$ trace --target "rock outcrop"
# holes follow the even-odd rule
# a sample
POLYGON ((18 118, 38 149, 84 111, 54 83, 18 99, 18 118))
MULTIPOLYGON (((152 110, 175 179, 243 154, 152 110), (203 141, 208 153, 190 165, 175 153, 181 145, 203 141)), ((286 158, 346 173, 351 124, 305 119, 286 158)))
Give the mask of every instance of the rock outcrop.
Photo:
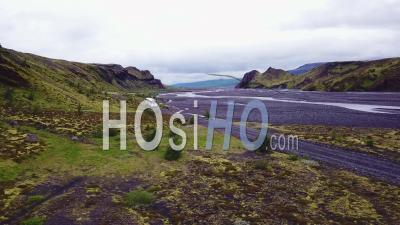
POLYGON ((30 88, 32 84, 46 82, 41 85, 72 86, 81 88, 108 90, 123 89, 128 91, 132 91, 143 88, 154 88, 158 89, 164 87, 160 80, 154 78, 150 71, 146 70, 140 70, 135 67, 126 67, 116 64, 90 64, 47 58, 27 53, 23 53, 1 47, 0 52, 0 83, 9 86, 23 88, 30 88))
POLYGON ((251 87, 249 85, 251 81, 253 81, 256 76, 260 74, 260 72, 256 70, 251 70, 253 71, 248 72, 245 74, 244 75, 241 81, 237 84, 235 88, 247 88, 251 87))

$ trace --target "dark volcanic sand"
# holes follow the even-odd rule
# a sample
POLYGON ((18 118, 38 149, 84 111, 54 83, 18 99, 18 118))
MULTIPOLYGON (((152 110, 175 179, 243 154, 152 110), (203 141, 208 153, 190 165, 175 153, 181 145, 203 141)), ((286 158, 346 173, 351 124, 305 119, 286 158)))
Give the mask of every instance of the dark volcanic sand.
MULTIPOLYGON (((277 125, 282 124, 303 124, 349 126, 384 128, 400 128, 400 93, 334 93, 291 91, 261 90, 240 90, 219 90, 193 93, 202 96, 197 96, 190 92, 186 93, 187 97, 177 93, 161 94, 158 99, 168 105, 167 113, 173 113, 179 111, 188 117, 193 113, 200 114, 199 124, 207 127, 208 122, 203 116, 209 109, 211 100, 218 100, 217 117, 222 119, 226 118, 226 101, 235 100, 234 120, 239 121, 245 103, 253 99, 247 97, 272 97, 279 100, 316 102, 319 104, 307 104, 296 102, 287 102, 267 100, 262 100, 268 108, 269 123, 277 125), (193 100, 198 100, 198 109, 193 108, 193 100), (350 104, 335 106, 323 104, 339 103, 350 104), (375 107, 363 107, 367 105, 378 105, 375 107), (345 107, 356 108, 351 109, 345 107)), ((298 149, 294 154, 306 155, 310 158, 324 163, 324 164, 353 171, 357 173, 396 184, 400 185, 400 164, 392 161, 365 154, 300 140, 298 149)), ((248 128, 247 132, 249 139, 254 139, 259 135, 257 131, 248 128)), ((239 138, 239 131, 238 126, 232 126, 232 135, 239 138)), ((258 121, 260 116, 255 113, 249 120, 258 121)))
MULTIPOLYGON (((252 98, 240 98, 240 96, 253 97, 271 97, 280 100, 318 102, 318 104, 307 104, 296 102, 287 102, 263 100, 268 110, 269 118, 269 122, 274 125, 289 124, 301 124, 351 126, 364 127, 391 128, 400 128, 400 93, 382 93, 377 92, 363 93, 350 92, 343 93, 321 92, 286 91, 264 90, 243 90, 232 89, 228 90, 220 90, 205 92, 196 91, 202 97, 188 97, 184 96, 180 97, 173 93, 158 96, 164 102, 168 102, 171 112, 183 110, 183 114, 197 113, 202 115, 209 110, 210 104, 210 100, 218 100, 217 117, 226 118, 226 102, 229 100, 235 100, 235 107, 234 120, 240 120, 240 116, 245 104, 252 98), (396 107, 396 109, 381 109, 380 112, 390 112, 386 113, 368 112, 340 107, 329 105, 322 105, 324 102, 329 103, 361 104, 361 106, 368 105, 389 106, 396 107), (193 109, 193 100, 198 99, 199 109, 193 109), (221 98, 221 96, 232 96, 227 98, 221 98), (204 97, 209 95, 209 98, 204 97)), ((257 120, 258 116, 254 116, 251 120, 257 120)))

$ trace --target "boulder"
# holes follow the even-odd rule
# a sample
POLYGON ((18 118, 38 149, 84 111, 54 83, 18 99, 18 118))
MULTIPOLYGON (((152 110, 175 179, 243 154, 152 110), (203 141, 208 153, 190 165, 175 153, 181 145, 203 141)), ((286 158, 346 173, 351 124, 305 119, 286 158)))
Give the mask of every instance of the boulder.
POLYGON ((9 125, 13 127, 18 126, 18 121, 12 120, 13 121, 9 121, 9 125))
POLYGON ((73 135, 72 137, 71 135, 71 140, 74 141, 79 141, 80 140, 79 137, 73 135))
POLYGON ((31 143, 35 143, 39 142, 39 137, 38 139, 37 135, 29 133, 28 133, 26 137, 25 136, 25 141, 31 143))

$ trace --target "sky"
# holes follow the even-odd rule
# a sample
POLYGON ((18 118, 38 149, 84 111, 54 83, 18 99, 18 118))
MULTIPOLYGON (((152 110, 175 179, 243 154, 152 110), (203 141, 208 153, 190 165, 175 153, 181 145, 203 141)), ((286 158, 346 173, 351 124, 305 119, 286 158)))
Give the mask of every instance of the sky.
POLYGON ((205 74, 210 73, 232 74, 240 78, 246 72, 254 69, 265 71, 268 67, 292 69, 306 63, 317 62, 356 60, 365 60, 400 56, 400 0, 394 0, 256 0, 203 0, 199 1, 185 0, 148 0, 144 1, 60 0, 0 0, 0 43, 3 47, 53 58, 92 63, 114 63, 149 70, 165 84, 213 79, 205 74))

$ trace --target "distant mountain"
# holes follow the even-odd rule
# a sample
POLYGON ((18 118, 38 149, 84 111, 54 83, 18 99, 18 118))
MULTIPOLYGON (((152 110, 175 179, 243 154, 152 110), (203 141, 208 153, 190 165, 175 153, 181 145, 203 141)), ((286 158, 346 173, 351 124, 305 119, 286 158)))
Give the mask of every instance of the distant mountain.
POLYGON ((264 73, 260 73, 259 71, 254 70, 247 73, 244 76, 240 83, 236 85, 236 88, 277 88, 281 87, 285 88, 286 86, 286 82, 287 82, 293 79, 294 75, 291 74, 283 70, 270 67, 264 73))
POLYGON ((198 89, 217 88, 234 88, 239 82, 238 80, 232 79, 219 79, 215 80, 211 80, 192 82, 185 83, 181 83, 170 85, 173 87, 179 88, 198 89))
POLYGON ((37 104, 58 108, 60 107, 69 108, 77 105, 88 106, 94 101, 95 97, 100 98, 106 92, 130 92, 140 90, 159 89, 164 87, 160 80, 154 78, 150 71, 146 70, 140 70, 134 67, 125 67, 115 64, 92 64, 66 61, 66 60, 53 59, 35 55, 34 54, 24 53, 0 47, 0 94, 7 90, 12 89, 18 98, 15 104, 28 105, 33 101, 37 104))
POLYGON ((365 61, 331 62, 322 64, 304 74, 298 75, 292 75, 287 73, 283 73, 282 70, 274 70, 280 72, 274 72, 275 76, 268 75, 268 70, 264 73, 253 71, 246 73, 237 88, 282 88, 297 89, 313 91, 396 91, 400 91, 400 58, 390 58, 381 60, 365 61))
POLYGON ((297 68, 292 70, 291 70, 286 71, 294 75, 300 75, 306 73, 319 66, 325 63, 308 63, 310 64, 306 64, 301 66, 297 68))

